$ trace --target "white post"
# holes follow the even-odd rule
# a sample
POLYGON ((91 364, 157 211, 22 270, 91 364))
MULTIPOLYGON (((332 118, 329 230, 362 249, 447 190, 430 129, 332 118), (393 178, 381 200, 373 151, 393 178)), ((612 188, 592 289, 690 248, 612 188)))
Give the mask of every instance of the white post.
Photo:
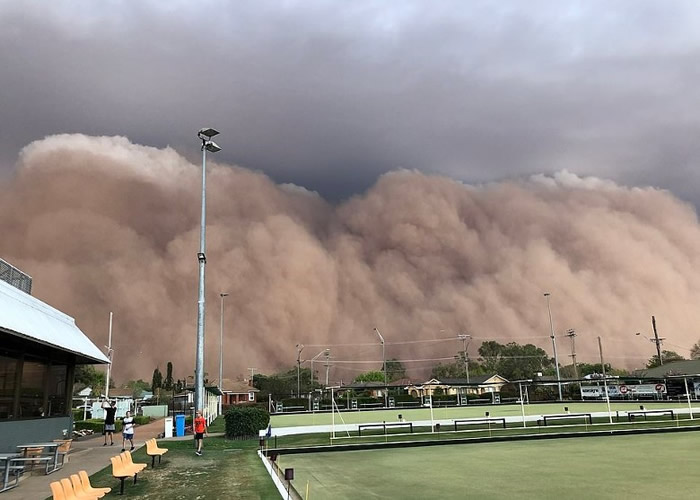
POLYGON ((332 386, 331 389, 331 400, 332 420, 332 437, 334 440, 335 436, 335 417, 334 419, 335 411, 334 390, 332 386))
POLYGON ((523 426, 525 429, 526 425, 525 414, 523 396, 522 388, 522 384, 520 382, 519 384, 520 400, 521 406, 521 410, 523 422, 523 426))
POLYGON ((434 433, 434 418, 433 413, 432 396, 432 392, 429 397, 430 414, 431 418, 431 433, 434 433))
POLYGON ((111 368, 113 358, 112 343, 112 334, 113 316, 113 312, 110 312, 109 324, 108 345, 107 347, 108 351, 108 357, 110 362, 107 367, 106 379, 105 390, 105 398, 108 399, 111 368))
POLYGON ((684 377, 685 390, 686 392, 687 400, 689 409, 690 419, 692 420, 694 419, 693 414, 691 400, 688 387, 687 381, 687 377, 684 377))
POLYGON ((87 418, 87 414, 86 416, 87 410, 88 397, 86 396, 85 395, 84 404, 84 413, 83 420, 86 420, 87 418))

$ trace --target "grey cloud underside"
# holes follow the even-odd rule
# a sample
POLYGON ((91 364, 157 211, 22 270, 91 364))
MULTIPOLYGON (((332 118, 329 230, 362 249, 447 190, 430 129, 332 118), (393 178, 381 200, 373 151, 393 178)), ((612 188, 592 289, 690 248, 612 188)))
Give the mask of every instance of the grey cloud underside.
MULTIPOLYGON (((377 342, 372 329, 377 325, 389 342, 445 338, 465 330, 478 339, 531 342, 549 349, 549 326, 543 292, 551 292, 556 332, 576 328, 579 361, 597 360, 597 336, 603 336, 608 359, 616 366, 641 366, 654 350, 634 332, 649 333, 649 318, 654 313, 668 348, 684 353, 697 339, 700 229, 694 209, 665 191, 652 188, 627 188, 606 180, 561 172, 553 176, 472 186, 447 178, 402 169, 384 175, 366 191, 340 204, 330 204, 317 194, 292 185, 278 185, 261 173, 212 162, 208 177, 207 371, 216 374, 218 357, 219 292, 227 291, 225 376, 243 375, 251 365, 264 371, 290 367, 296 358, 295 344, 317 345, 377 342)), ((116 377, 140 377, 171 360, 182 377, 193 367, 196 314, 197 252, 199 235, 199 167, 172 150, 137 146, 124 138, 61 135, 32 143, 24 149, 15 174, 1 182, 0 212, 14 215, 0 219, 0 234, 17 236, 0 240, 0 255, 34 276, 37 296, 70 313, 98 345, 105 340, 108 311, 115 312, 116 377)), ((332 380, 348 379, 359 371, 379 367, 380 351, 372 345, 354 348, 333 348, 332 380), (366 365, 342 364, 340 360, 375 361, 366 365)), ((404 359, 451 357, 462 345, 456 342, 390 346, 388 356, 404 359)), ((407 363, 410 376, 422 376, 431 363, 407 363)))
POLYGON ((140 2, 138 6, 79 3, 31 9, 7 3, 0 7, 0 62, 2 66, 0 170, 10 171, 20 148, 28 141, 55 133, 80 132, 95 135, 125 135, 139 143, 172 147, 196 161, 195 131, 203 124, 221 129, 222 160, 261 170, 278 182, 293 182, 318 191, 331 200, 344 199, 369 187, 382 172, 403 168, 443 174, 472 183, 564 170, 607 178, 630 185, 659 185, 696 204, 700 199, 697 186, 699 77, 699 10, 694 2, 626 2, 456 2, 427 6, 421 2, 197 3, 166 8, 160 3, 140 2))

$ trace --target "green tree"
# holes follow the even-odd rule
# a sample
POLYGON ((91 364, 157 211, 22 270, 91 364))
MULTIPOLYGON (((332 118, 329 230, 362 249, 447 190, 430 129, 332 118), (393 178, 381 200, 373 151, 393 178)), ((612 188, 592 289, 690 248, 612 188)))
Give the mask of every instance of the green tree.
MULTIPOLYGON (((685 358, 676 352, 672 351, 663 350, 661 353, 662 358, 664 363, 669 363, 669 362, 685 360, 685 358)), ((647 363, 647 368, 653 368, 661 365, 657 356, 652 356, 647 363)))
POLYGON ((157 391, 157 389, 161 388, 163 383, 163 379, 162 374, 158 368, 156 368, 153 373, 152 380, 151 389, 155 394, 157 391))
MULTIPOLYGON (((104 391, 106 379, 106 375, 105 372, 99 371, 92 365, 76 365, 74 380, 75 383, 89 387, 93 390, 93 395, 99 395, 104 391)), ((110 382, 110 387, 115 387, 113 379, 110 382)))
POLYGON ((168 362, 167 365, 166 372, 166 376, 163 382, 163 388, 169 391, 173 389, 173 383, 174 385, 173 377, 172 372, 173 374, 173 366, 172 362, 168 362))
POLYGON ((144 391, 148 391, 151 390, 151 384, 141 379, 136 380, 132 380, 128 381, 125 385, 126 388, 131 389, 133 398, 139 398, 143 395, 144 391))
POLYGON ((700 339, 699 341, 695 343, 692 347, 690 351, 690 359, 700 359, 700 339))
POLYGON ((386 361, 386 368, 387 380, 390 382, 404 378, 406 371, 404 366, 401 362, 394 358, 386 361))
POLYGON ((371 371, 360 374, 354 378, 354 383, 371 382, 384 382, 384 373, 380 371, 371 371))
POLYGON ((538 372, 544 372, 553 368, 554 363, 544 350, 532 344, 521 345, 513 342, 504 345, 493 340, 482 343, 479 349, 480 360, 484 370, 487 374, 496 373, 509 380, 528 379, 538 372))

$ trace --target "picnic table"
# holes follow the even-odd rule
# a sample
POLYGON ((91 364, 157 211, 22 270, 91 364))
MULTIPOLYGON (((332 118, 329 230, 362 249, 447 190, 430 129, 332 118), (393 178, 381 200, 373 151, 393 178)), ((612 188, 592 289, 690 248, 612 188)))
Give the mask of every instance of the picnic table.
POLYGON ((10 485, 10 472, 13 467, 13 463, 15 459, 20 458, 20 453, 0 453, 0 464, 4 464, 3 471, 3 480, 0 486, 0 492, 16 487, 19 481, 19 470, 15 476, 14 483, 10 485))
POLYGON ((34 443, 19 445, 16 447, 22 452, 22 456, 13 460, 14 462, 37 463, 45 463, 46 465, 45 473, 48 475, 62 468, 63 462, 59 463, 59 447, 64 443, 60 442, 42 442, 40 443, 34 443), (40 455, 33 457, 28 457, 27 451, 34 448, 37 449, 41 449, 40 455))

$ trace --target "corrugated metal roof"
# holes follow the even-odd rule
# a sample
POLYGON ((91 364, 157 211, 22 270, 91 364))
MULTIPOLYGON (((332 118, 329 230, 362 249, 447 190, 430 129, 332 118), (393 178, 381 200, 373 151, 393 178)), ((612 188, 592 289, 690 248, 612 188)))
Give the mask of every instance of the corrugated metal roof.
POLYGON ((73 318, 52 307, 36 298, 25 293, 4 282, 0 281, 0 329, 4 330, 11 334, 30 339, 79 355, 99 363, 107 363, 110 361, 85 334, 77 327, 73 318))

